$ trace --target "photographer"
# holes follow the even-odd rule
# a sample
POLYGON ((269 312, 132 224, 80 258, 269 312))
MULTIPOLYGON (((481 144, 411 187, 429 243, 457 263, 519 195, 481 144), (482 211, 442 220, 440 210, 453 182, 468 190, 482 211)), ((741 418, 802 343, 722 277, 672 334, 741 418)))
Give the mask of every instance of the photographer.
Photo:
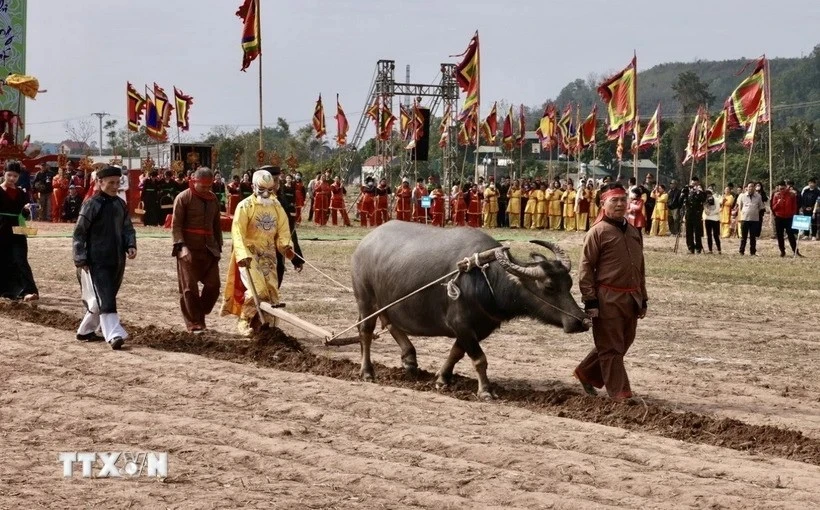
POLYGON ((669 230, 672 235, 678 235, 680 231, 682 199, 682 192, 676 180, 672 180, 670 183, 670 187, 667 193, 668 199, 668 208, 669 212, 668 217, 668 224, 669 230))
POLYGON ((706 195, 702 188, 698 177, 694 176, 691 181, 689 186, 682 189, 681 194, 683 215, 685 220, 686 238, 687 247, 690 254, 698 253, 702 253, 703 247, 702 243, 703 229, 702 219, 706 200, 706 195))

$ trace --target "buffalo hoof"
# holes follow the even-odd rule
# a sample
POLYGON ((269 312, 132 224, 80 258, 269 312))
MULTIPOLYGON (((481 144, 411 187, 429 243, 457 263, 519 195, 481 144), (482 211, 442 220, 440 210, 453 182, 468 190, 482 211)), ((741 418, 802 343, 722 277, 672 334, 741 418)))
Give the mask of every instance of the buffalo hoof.
POLYGON ((419 371, 418 367, 416 363, 412 363, 404 362, 403 366, 407 374, 411 376, 417 376, 419 371))
POLYGON ((372 368, 368 369, 370 370, 363 369, 361 370, 360 375, 361 379, 366 382, 374 382, 375 378, 375 375, 372 368))
POLYGON ((446 374, 438 373, 437 378, 435 384, 437 389, 440 390, 448 389, 451 386, 453 374, 446 374))
POLYGON ((480 400, 487 401, 492 401, 497 397, 489 391, 485 391, 478 392, 478 397, 480 400))

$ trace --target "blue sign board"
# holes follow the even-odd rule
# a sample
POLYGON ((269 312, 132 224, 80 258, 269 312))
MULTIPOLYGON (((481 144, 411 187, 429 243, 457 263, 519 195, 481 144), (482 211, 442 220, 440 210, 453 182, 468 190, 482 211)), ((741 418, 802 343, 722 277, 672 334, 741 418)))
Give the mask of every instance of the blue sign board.
POLYGON ((811 217, 806 215, 794 215, 791 229, 799 231, 809 231, 811 223, 811 217))
POLYGON ((430 208, 431 206, 431 197, 429 196, 425 196, 421 197, 421 207, 424 208, 430 208))

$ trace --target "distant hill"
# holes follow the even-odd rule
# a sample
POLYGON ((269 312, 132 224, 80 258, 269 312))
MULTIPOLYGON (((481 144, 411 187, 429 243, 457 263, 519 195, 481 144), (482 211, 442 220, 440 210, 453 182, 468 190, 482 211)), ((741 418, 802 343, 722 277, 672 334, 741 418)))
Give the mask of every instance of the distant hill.
MULTIPOLYGON (((756 57, 719 61, 699 61, 687 63, 664 63, 645 70, 639 70, 638 81, 638 99, 640 116, 645 119, 652 113, 658 103, 662 103, 662 114, 667 118, 679 116, 682 110, 681 106, 674 97, 673 85, 680 74, 689 71, 694 72, 709 88, 710 93, 715 96, 715 103, 709 107, 712 112, 719 110, 725 100, 743 79, 751 73, 756 57), (749 66, 744 70, 744 66, 750 62, 749 66)), ((809 56, 801 58, 780 58, 770 59, 771 84, 776 124, 785 125, 799 119, 815 122, 820 121, 820 44, 809 56), (817 103, 812 105, 802 105, 811 102, 817 103)), ((568 103, 580 103, 583 115, 587 114, 594 103, 603 106, 595 90, 602 77, 598 76, 593 80, 575 80, 562 89, 555 101, 560 110, 568 103)), ((530 109, 532 120, 536 122, 543 110, 543 106, 530 109)))

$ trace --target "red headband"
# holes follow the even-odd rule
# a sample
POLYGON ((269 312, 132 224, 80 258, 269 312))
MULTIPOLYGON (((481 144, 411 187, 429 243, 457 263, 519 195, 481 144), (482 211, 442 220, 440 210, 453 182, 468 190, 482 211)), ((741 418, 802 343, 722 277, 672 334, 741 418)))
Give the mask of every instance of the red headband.
POLYGON ((605 202, 608 199, 613 197, 626 196, 626 191, 622 188, 612 188, 601 194, 601 203, 605 202))

